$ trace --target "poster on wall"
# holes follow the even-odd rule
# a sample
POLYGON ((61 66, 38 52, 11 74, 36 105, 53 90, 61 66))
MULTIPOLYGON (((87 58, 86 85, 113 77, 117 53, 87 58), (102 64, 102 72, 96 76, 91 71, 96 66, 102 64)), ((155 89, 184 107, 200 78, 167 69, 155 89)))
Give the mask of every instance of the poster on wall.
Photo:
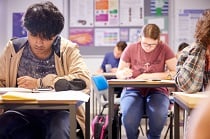
POLYGON ((133 43, 134 42, 138 41, 140 36, 141 30, 141 28, 130 28, 129 33, 129 42, 133 43))
POLYGON ((104 46, 112 46, 112 47, 116 45, 116 44, 119 40, 119 37, 120 33, 119 28, 95 28, 95 46, 99 46, 97 47, 104 46))
POLYGON ((168 16, 168 0, 150 0, 150 16, 168 16))
POLYGON ((144 0, 120 0, 120 26, 143 26, 144 24, 144 0))
POLYGON ((12 26, 13 24, 12 31, 13 32, 12 35, 14 37, 26 37, 27 36, 27 32, 26 31, 22 26, 22 17, 24 13, 13 13, 12 16, 12 26))
POLYGON ((147 21, 148 24, 156 24, 160 29, 161 30, 168 30, 166 29, 165 20, 167 20, 163 17, 155 17, 151 18, 148 18, 147 21))
POLYGON ((129 28, 120 28, 120 40, 123 41, 129 42, 129 28))
POLYGON ((176 46, 177 46, 182 42, 192 43, 194 40, 193 36, 194 34, 197 21, 203 12, 203 10, 199 9, 195 10, 197 9, 180 9, 179 12, 177 20, 178 24, 177 22, 178 29, 175 30, 175 36, 177 37, 176 40, 176 46))
POLYGON ((87 46, 94 46, 94 29, 92 28, 70 28, 69 39, 73 42, 77 43, 78 45, 82 47, 87 46))
POLYGON ((119 0, 95 0, 95 7, 94 11, 95 15, 95 26, 119 26, 119 0))
POLYGON ((94 25, 93 20, 93 0, 71 0, 70 3, 70 26, 73 27, 92 27, 94 25))

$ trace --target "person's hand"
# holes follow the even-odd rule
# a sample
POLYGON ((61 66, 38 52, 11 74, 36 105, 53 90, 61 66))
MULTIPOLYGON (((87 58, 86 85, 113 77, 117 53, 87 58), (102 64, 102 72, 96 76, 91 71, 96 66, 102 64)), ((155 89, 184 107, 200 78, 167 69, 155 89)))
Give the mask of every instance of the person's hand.
POLYGON ((29 89, 33 89, 37 88, 37 79, 33 78, 29 76, 21 76, 23 77, 19 77, 17 80, 18 87, 26 88, 29 89))
POLYGON ((133 73, 133 71, 129 68, 124 68, 123 71, 123 75, 125 79, 127 79, 131 77, 132 77, 133 73))
POLYGON ((141 74, 134 79, 142 79, 143 80, 150 79, 149 74, 145 73, 143 73, 141 74))
POLYGON ((112 68, 111 71, 111 73, 116 73, 117 72, 117 68, 112 68))
POLYGON ((96 73, 98 74, 103 73, 103 68, 102 70, 101 68, 97 70, 96 73))

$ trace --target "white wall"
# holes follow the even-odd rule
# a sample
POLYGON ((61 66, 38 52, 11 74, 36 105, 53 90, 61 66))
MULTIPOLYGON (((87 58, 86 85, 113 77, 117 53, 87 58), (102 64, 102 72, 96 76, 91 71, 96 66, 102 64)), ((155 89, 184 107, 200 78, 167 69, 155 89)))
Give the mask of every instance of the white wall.
POLYGON ((5 15, 9 15, 7 13, 7 6, 8 8, 7 3, 7 1, 5 0, 0 0, 0 53, 7 41, 5 40, 7 40, 7 36, 6 32, 8 27, 7 22, 7 16, 5 15))
MULTIPOLYGON (((0 0, 0 20, 2 25, 0 27, 1 31, 0 42, 0 49, 2 49, 8 40, 11 39, 12 35, 12 13, 17 12, 25 12, 29 5, 31 5, 31 4, 43 1, 47 1, 45 0, 0 0)), ((66 4, 68 0, 51 0, 59 9, 64 15, 65 17, 67 14, 67 9, 63 6, 68 4, 66 4)), ((66 20, 64 29, 61 34, 65 37, 69 36, 68 35, 68 21, 66 20)))
POLYGON ((179 10, 182 9, 190 9, 190 10, 194 9, 198 9, 198 10, 202 9, 206 9, 210 8, 210 0, 169 0, 170 7, 169 8, 170 16, 169 21, 170 25, 169 32, 170 32, 169 36, 170 42, 170 46, 173 46, 173 49, 176 53, 178 46, 178 44, 176 44, 176 39, 177 41, 178 36, 176 36, 176 30, 177 32, 179 28, 178 23, 178 18, 179 10))
POLYGON ((88 67, 90 72, 93 74, 94 73, 99 69, 103 59, 103 56, 98 56, 100 55, 96 56, 84 56, 85 63, 86 63, 88 67))

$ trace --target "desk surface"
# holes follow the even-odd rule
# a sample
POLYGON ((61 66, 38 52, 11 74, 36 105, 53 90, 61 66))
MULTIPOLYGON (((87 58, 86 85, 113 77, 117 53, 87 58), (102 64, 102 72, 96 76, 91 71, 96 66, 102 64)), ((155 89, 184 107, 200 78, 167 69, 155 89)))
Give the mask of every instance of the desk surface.
POLYGON ((108 80, 109 86, 126 87, 124 86, 135 87, 161 87, 159 86, 164 87, 176 87, 176 85, 174 81, 172 80, 156 80, 158 81, 150 80, 139 80, 133 79, 125 80, 115 79, 111 79, 113 80, 108 80))
MULTIPOLYGON (((69 120, 71 124, 70 129, 70 139, 72 139, 76 138, 76 132, 75 134, 76 126, 76 109, 75 105, 76 105, 78 101, 82 101, 87 102, 89 99, 89 95, 79 91, 64 91, 62 92, 34 93, 8 92, 1 95, 0 96, 0 108, 9 109, 69 109, 69 110, 72 114, 69 115, 69 120)), ((90 138, 90 132, 89 125, 90 123, 89 118, 90 113, 89 112, 89 105, 86 105, 86 109, 87 109, 86 113, 86 117, 85 126, 86 126, 85 133, 86 138, 90 138)))
POLYGON ((185 110, 186 114, 189 115, 190 115, 191 110, 193 110, 198 104, 199 103, 204 99, 208 97, 207 93, 201 92, 200 92, 193 94, 189 94, 182 92, 173 92, 174 96, 174 103, 175 101, 174 106, 174 135, 175 139, 180 139, 180 127, 179 123, 180 119, 180 108, 185 110))
POLYGON ((180 101, 190 109, 194 109, 202 99, 207 98, 207 93, 201 92, 200 92, 193 94, 189 94, 182 92, 173 92, 174 96, 174 98, 179 100, 180 101))
MULTIPOLYGON (((114 79, 110 79, 112 80, 108 80, 109 88, 109 93, 108 97, 109 105, 108 104, 109 110, 108 112, 109 116, 109 123, 110 123, 114 122, 112 120, 114 115, 113 110, 114 112, 114 88, 119 87, 146 87, 150 88, 163 87, 172 87, 176 88, 176 85, 174 81, 172 80, 160 80, 156 81, 148 80, 138 80, 132 79, 126 80, 114 79)), ((112 124, 109 124, 108 127, 108 138, 111 139, 112 137, 112 124)))
POLYGON ((87 102, 89 99, 89 95, 84 93, 80 91, 68 91, 54 92, 50 91, 52 92, 36 93, 31 93, 13 92, 8 92, 1 95, 0 96, 0 103, 19 103, 42 104, 51 104, 49 103, 56 104, 74 104, 78 101, 82 101, 87 102))

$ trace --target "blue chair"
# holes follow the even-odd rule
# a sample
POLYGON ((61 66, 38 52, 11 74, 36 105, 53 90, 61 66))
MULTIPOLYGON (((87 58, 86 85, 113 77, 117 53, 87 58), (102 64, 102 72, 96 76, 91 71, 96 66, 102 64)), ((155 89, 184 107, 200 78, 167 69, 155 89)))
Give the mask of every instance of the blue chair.
MULTIPOLYGON (((108 101, 108 90, 109 86, 106 78, 102 75, 94 75, 96 76, 92 76, 93 92, 94 101, 93 102, 93 114, 95 118, 94 108, 95 109, 96 107, 96 110, 95 110, 97 114, 101 114, 101 112, 105 109, 103 108, 107 108, 109 102, 108 101), (97 112, 97 104, 98 103, 99 105, 99 112, 97 112), (95 104, 94 106, 94 103, 95 99, 98 102, 95 104), (102 111, 101 109, 102 107, 102 111), (97 97, 94 97, 95 96, 97 97)), ((114 115, 116 116, 113 121, 113 126, 114 124, 117 128, 112 130, 117 130, 114 132, 116 137, 113 138, 121 138, 121 122, 119 114, 119 109, 120 103, 119 98, 115 98, 114 101, 115 106, 114 113, 115 113, 114 115)))
MULTIPOLYGON (((101 113, 101 108, 104 107, 102 108, 106 107, 107 104, 108 106, 108 83, 106 79, 103 75, 95 75, 97 76, 92 76, 93 88, 93 95, 95 96, 94 100, 96 100, 98 102, 99 106, 99 110, 101 113)), ((96 104, 96 108, 97 110, 97 106, 96 104)))

